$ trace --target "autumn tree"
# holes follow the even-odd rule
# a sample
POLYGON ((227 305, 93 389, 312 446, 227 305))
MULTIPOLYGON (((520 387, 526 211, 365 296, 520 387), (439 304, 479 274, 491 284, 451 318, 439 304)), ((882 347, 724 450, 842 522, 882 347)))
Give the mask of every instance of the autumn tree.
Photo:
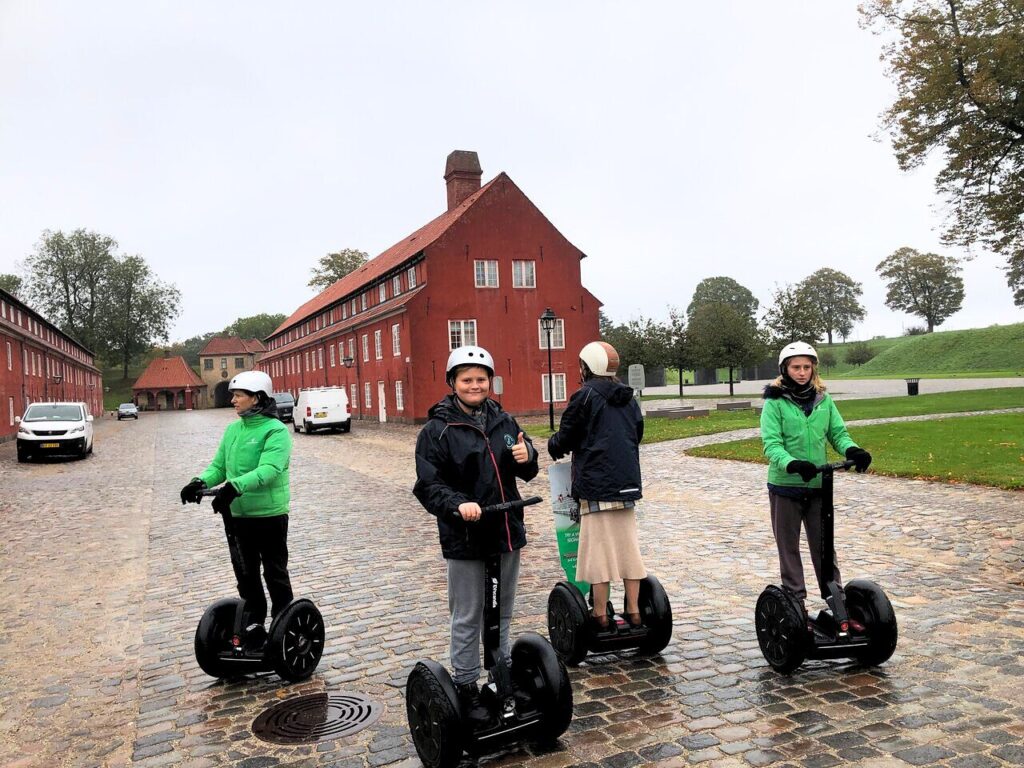
POLYGON ((960 310, 964 296, 964 283, 959 274, 962 270, 958 259, 930 253, 922 253, 904 246, 879 263, 876 270, 887 283, 886 305, 891 309, 904 311, 921 317, 926 321, 929 334, 946 319, 960 310))
POLYGON ((772 305, 765 314, 764 324, 771 337, 772 345, 780 347, 795 341, 803 341, 814 344, 820 336, 823 323, 818 306, 809 293, 791 285, 784 285, 775 289, 772 294, 772 305))
POLYGON ((749 318, 753 322, 759 303, 750 290, 743 286, 733 279, 725 276, 717 276, 702 280, 695 288, 692 299, 687 308, 687 315, 689 319, 700 306, 711 304, 723 304, 731 306, 737 311, 740 316, 749 318))
POLYGON ((765 345, 753 320, 743 314, 730 304, 711 303, 698 306, 690 317, 688 325, 688 335, 694 351, 694 358, 697 365, 710 368, 727 367, 729 372, 730 397, 733 393, 734 371, 757 363, 765 355, 765 345))
POLYGON ((884 127, 890 133, 897 161, 904 171, 919 167, 938 150, 945 163, 936 176, 936 189, 951 203, 945 238, 948 243, 970 247, 979 242, 1006 257, 1006 275, 1017 306, 1024 306, 1024 7, 1020 0, 869 0, 860 7, 863 25, 884 36, 883 58, 897 90, 897 98, 885 114, 884 127))
POLYGON ((865 310, 858 300, 862 293, 862 286, 843 272, 828 268, 823 268, 816 271, 799 283, 798 289, 807 301, 813 303, 817 308, 820 324, 820 330, 826 335, 828 344, 834 343, 834 332, 845 338, 850 334, 855 323, 864 320, 865 310))
POLYGON ((368 253, 354 249, 343 249, 337 252, 329 253, 319 259, 317 264, 312 271, 312 276, 308 283, 310 287, 319 290, 323 290, 360 267, 368 261, 368 253))

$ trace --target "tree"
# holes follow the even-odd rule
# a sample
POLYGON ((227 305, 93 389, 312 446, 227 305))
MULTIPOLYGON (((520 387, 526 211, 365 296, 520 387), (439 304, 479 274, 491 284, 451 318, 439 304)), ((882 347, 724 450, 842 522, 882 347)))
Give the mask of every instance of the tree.
POLYGON ((824 349, 819 351, 818 356, 819 365, 827 372, 830 369, 835 366, 837 361, 834 352, 830 349, 824 349))
POLYGON ((199 352, 208 344, 211 339, 219 334, 215 332, 210 332, 191 337, 181 342, 177 342, 169 347, 169 354, 172 356, 182 356, 190 366, 199 366, 199 352))
POLYGON ((742 314, 731 304, 713 304, 697 306, 690 319, 688 326, 688 335, 692 344, 697 365, 704 367, 729 367, 730 396, 733 393, 734 370, 755 364, 765 355, 765 345, 753 321, 742 314))
POLYGON ((337 252, 329 253, 319 259, 318 264, 312 271, 313 275, 307 284, 311 287, 319 290, 325 289, 334 283, 357 269, 367 262, 369 258, 367 253, 359 250, 351 249, 343 249, 337 252))
POLYGON ((862 293, 862 285, 840 271, 828 268, 822 268, 813 273, 798 285, 799 292, 806 294, 806 298, 817 306, 821 324, 821 329, 826 335, 828 344, 834 343, 833 333, 836 332, 844 338, 849 335, 855 323, 864 320, 865 310, 858 300, 862 293))
POLYGON ((753 322, 759 303, 750 291, 731 278, 722 276, 703 279, 696 287, 691 301, 687 308, 687 316, 691 318, 698 307, 709 304, 724 304, 732 306, 741 316, 749 318, 753 322))
POLYGON ((631 320, 625 324, 614 326, 606 334, 602 334, 602 338, 613 346, 619 354, 620 360, 619 376, 624 380, 629 364, 640 364, 647 368, 665 366, 667 357, 667 333, 665 327, 650 319, 642 317, 631 320))
POLYGON ((964 296, 964 287, 958 259, 930 253, 923 254, 909 247, 902 247, 878 264, 876 270, 887 282, 886 306, 894 310, 900 310, 923 317, 927 323, 929 333, 946 319, 960 310, 964 296))
POLYGON ((34 253, 26 259, 28 297, 35 307, 62 330, 94 352, 102 354, 108 350, 103 333, 103 311, 109 287, 107 281, 115 262, 116 241, 112 238, 79 228, 67 236, 62 232, 44 231, 34 253))
POLYGON ((19 276, 12 274, 0 274, 0 288, 10 294, 20 298, 20 293, 23 286, 23 280, 19 276))
POLYGON ((1024 306, 1024 73, 1024 8, 1019 0, 868 0, 861 7, 863 26, 894 35, 883 47, 883 55, 898 95, 884 117, 884 128, 889 131, 898 163, 905 170, 920 167, 934 150, 941 150, 945 163, 936 176, 936 189, 952 204, 945 234, 946 242, 969 247, 979 241, 1007 258, 1006 273, 1017 306, 1024 306))
POLYGON ((855 342, 847 347, 844 354, 844 359, 847 363, 858 366, 865 363, 869 362, 876 354, 872 348, 865 342, 855 342))
POLYGON ((696 353, 687 326, 687 319, 684 313, 673 307, 669 308, 669 320, 666 330, 666 366, 677 369, 679 377, 679 396, 683 397, 684 377, 684 371, 696 367, 696 353))
POLYGON ((105 299, 103 336, 105 346, 111 358, 117 358, 122 367, 123 378, 127 380, 129 366, 132 360, 152 347, 155 342, 167 340, 171 322, 180 312, 181 295, 177 288, 157 280, 144 260, 136 255, 118 259, 106 279, 107 289, 105 299))
POLYGON ((234 322, 224 328, 223 335, 237 336, 243 339, 258 339, 262 341, 273 333, 286 319, 286 314, 270 314, 262 313, 253 316, 237 318, 234 322))
POLYGON ((798 340, 814 344, 820 336, 823 322, 817 303, 812 300, 809 293, 789 285, 776 288, 772 295, 773 306, 766 312, 764 323, 772 338, 772 346, 781 347, 798 340))

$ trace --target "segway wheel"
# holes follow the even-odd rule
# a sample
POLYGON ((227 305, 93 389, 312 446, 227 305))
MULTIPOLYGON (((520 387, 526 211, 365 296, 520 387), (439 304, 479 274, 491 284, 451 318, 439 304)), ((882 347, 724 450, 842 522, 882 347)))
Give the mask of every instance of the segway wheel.
POLYGON ((201 669, 211 677, 224 678, 232 676, 232 668, 230 663, 221 658, 221 654, 232 649, 231 639, 233 635, 236 610, 242 601, 237 598, 226 598, 216 602, 206 609, 197 627, 194 640, 194 647, 196 659, 201 669))
POLYGON ((588 613, 586 601, 577 588, 566 582, 559 582, 549 595, 547 616, 549 636, 555 651, 567 666, 577 666, 587 654, 590 639, 587 619, 588 613))
POLYGON ((293 682, 308 678, 316 668, 323 653, 325 630, 322 614, 309 599, 298 599, 291 602, 271 623, 267 646, 267 660, 281 678, 293 682))
POLYGON ((520 691, 526 693, 542 713, 539 729, 534 738, 538 744, 551 744, 568 729, 573 713, 573 699, 571 685, 566 668, 550 643, 537 633, 524 633, 513 645, 511 652, 512 672, 515 687, 520 691))
POLYGON ((845 589, 847 609, 852 617, 864 625, 869 642, 867 648, 857 656, 857 661, 866 666, 877 666, 888 660, 895 651, 898 640, 898 628, 895 613, 890 601, 881 587, 869 580, 857 579, 848 583, 845 589))
POLYGON ((638 605, 644 625, 649 632, 638 647, 640 653, 650 655, 659 653, 669 644, 673 630, 673 618, 669 599, 659 580, 654 575, 648 575, 640 584, 638 605))
POLYGON ((797 598, 790 593, 776 586, 768 586, 759 596, 755 610, 755 623, 759 644, 764 657, 771 667, 781 674, 789 674, 803 663, 807 653, 808 635, 806 621, 797 598))
POLYGON ((431 661, 421 661, 416 664, 408 677, 406 687, 406 709, 410 732, 417 753, 425 768, 449 768, 459 765, 463 751, 462 731, 456 690, 449 674, 441 665, 431 661))

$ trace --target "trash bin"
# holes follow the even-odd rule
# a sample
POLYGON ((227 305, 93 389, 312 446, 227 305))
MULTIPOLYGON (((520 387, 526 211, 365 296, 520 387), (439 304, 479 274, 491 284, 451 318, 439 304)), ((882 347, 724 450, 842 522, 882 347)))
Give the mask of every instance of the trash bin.
POLYGON ((914 396, 919 394, 919 378, 906 378, 907 388, 907 394, 910 396, 914 396))

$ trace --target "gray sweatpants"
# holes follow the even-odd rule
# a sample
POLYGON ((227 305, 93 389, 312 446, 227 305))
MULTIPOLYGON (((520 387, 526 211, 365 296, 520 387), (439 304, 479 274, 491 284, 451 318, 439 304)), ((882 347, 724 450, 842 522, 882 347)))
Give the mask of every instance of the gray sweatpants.
MULTIPOLYGON (((456 685, 474 682, 480 677, 481 663, 480 648, 485 627, 483 614, 486 595, 484 577, 485 563, 481 560, 465 560, 447 559, 447 568, 449 608, 451 617, 450 657, 454 672, 453 681, 456 685)), ((502 554, 501 572, 500 621, 499 625, 500 645, 503 656, 507 659, 510 653, 510 625, 519 573, 520 551, 502 554)))
MULTIPOLYGON (((801 600, 806 599, 806 588, 800 550, 800 532, 802 523, 806 531, 807 540, 816 577, 820 576, 820 554, 822 527, 821 520, 822 501, 820 497, 804 499, 789 498, 769 492, 772 527, 778 550, 782 583, 801 600)), ((836 556, 833 549, 834 573, 832 577, 837 583, 842 584, 836 556)))

